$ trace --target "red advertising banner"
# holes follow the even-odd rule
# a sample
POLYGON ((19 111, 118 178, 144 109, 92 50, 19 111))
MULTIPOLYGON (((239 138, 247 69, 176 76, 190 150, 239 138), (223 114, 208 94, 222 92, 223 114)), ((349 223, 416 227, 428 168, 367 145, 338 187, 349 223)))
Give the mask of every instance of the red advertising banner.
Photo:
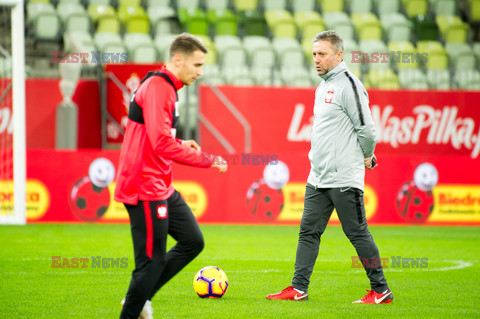
MULTIPOLYGON (((480 92, 448 91, 397 91, 369 90, 370 105, 377 130, 378 139, 377 153, 469 156, 472 160, 478 158, 480 151, 480 92)), ((240 119, 225 106, 234 107, 248 122, 251 133, 251 152, 308 151, 310 144, 310 135, 313 118, 314 89, 272 88, 251 88, 221 87, 214 91, 205 85, 199 88, 201 112, 223 137, 239 152, 245 150, 245 127, 240 119)), ((206 125, 202 123, 200 130, 203 147, 214 150, 226 151, 218 139, 206 125)))
MULTIPOLYGON (((201 223, 299 223, 303 209, 304 191, 310 166, 308 157, 314 89, 285 89, 220 87, 217 91, 204 86, 200 90, 201 117, 200 144, 205 151, 222 154, 230 163, 227 174, 218 174, 216 169, 201 169, 175 164, 174 185, 182 194, 201 223), (226 151, 225 144, 231 149, 226 151)), ((366 215, 371 224, 480 225, 480 175, 478 155, 480 114, 476 101, 480 101, 480 92, 456 92, 370 91, 371 108, 377 127, 379 140, 377 150, 378 168, 366 172, 365 187, 366 215)), ((119 151, 81 150, 73 152, 42 150, 29 150, 27 154, 27 194, 28 222, 128 222, 128 216, 122 204, 113 201, 114 179, 119 151)), ((2 181, 0 187, 0 213, 3 206, 12 205, 11 187, 4 186, 12 181, 2 181)), ((335 213, 331 222, 339 223, 335 213)))
POLYGON ((107 77, 106 84, 107 105, 106 108, 109 115, 106 119, 106 127, 107 143, 114 144, 121 144, 123 138, 123 134, 128 116, 128 111, 131 95, 138 86, 142 78, 149 72, 160 68, 162 64, 130 64, 109 64, 105 66, 105 73, 107 77))
MULTIPOLYGON (((28 149, 55 149, 55 133, 56 109, 63 99, 59 86, 59 79, 26 79, 26 137, 28 149)), ((78 84, 72 99, 78 106, 78 148, 101 148, 101 127, 100 98, 98 82, 93 80, 80 80, 78 84)), ((11 139, 13 128, 12 126, 11 93, 10 91, 0 105, 0 140, 11 139)))
MULTIPOLYGON (((175 185, 192 209, 200 223, 238 223, 257 224, 261 223, 298 224, 302 215, 305 186, 309 163, 306 157, 293 154, 273 155, 273 162, 269 164, 262 163, 262 156, 255 157, 251 154, 242 153, 230 155, 231 166, 226 174, 218 174, 217 169, 201 169, 175 164, 175 185)), ((393 155, 381 155, 377 169, 367 172, 365 190, 366 213, 369 224, 480 225, 480 171, 473 167, 470 157, 462 156, 452 161, 452 157, 412 155, 407 156, 393 155)), ((84 150, 76 152, 41 150, 31 150, 27 152, 28 158, 27 177, 27 219, 28 223, 43 222, 128 222, 128 216, 122 204, 112 200, 115 184, 114 178, 118 160, 119 151, 84 150)), ((13 204, 11 181, 0 181, 0 213, 13 204)), ((334 213, 330 222, 338 224, 338 219, 334 213)))

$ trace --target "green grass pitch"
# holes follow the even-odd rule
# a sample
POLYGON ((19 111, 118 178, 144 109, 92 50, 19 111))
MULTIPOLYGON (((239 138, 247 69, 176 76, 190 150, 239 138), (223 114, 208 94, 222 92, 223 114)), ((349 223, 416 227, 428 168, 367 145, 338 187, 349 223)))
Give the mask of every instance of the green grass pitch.
MULTIPOLYGON (((265 300, 265 294, 277 292, 289 285, 292 277, 299 226, 239 226, 201 225, 206 244, 204 251, 157 294, 152 303, 155 318, 425 318, 478 317, 480 313, 480 261, 480 227, 394 227, 378 226, 370 228, 380 250, 381 258, 390 258, 385 273, 395 298, 392 304, 372 305, 350 304, 365 294, 369 284, 363 269, 352 268, 353 248, 339 226, 329 226, 322 238, 322 243, 309 290, 309 300, 304 302, 265 300), (215 265, 223 269, 228 276, 230 285, 223 299, 201 299, 193 292, 192 281, 197 270, 208 265, 215 265), (392 255, 407 258, 428 258, 428 268, 392 268, 392 255)), ((24 226, 0 226, 0 318, 118 318, 120 311, 120 300, 124 297, 134 265, 129 225, 60 225, 35 224, 24 226), (52 256, 88 258, 87 268, 52 268, 52 256), (126 258, 128 267, 92 268, 92 255, 107 258, 126 258)))

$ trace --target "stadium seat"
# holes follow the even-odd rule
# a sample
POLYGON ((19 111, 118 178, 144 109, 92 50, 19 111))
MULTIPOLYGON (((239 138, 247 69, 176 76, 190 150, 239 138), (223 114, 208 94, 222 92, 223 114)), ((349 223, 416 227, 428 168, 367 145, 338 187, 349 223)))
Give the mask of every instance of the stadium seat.
POLYGON ((33 24, 34 21, 38 15, 38 14, 42 13, 46 13, 50 14, 51 13, 56 14, 54 6, 50 3, 40 2, 28 2, 26 5, 26 23, 29 24, 33 24))
MULTIPOLYGON (((389 50, 383 41, 379 40, 366 40, 361 42, 360 40, 359 45, 361 53, 366 53, 369 61, 364 61, 364 65, 369 69, 380 68, 390 68, 391 59, 391 55, 389 50), (371 54, 375 53, 378 57, 378 63, 373 63, 372 59, 376 57, 371 54), (384 58, 388 53, 388 59, 384 58), (387 64, 384 60, 388 60, 387 64)), ((363 60, 363 57, 360 58, 363 60)))
POLYGON ((159 58, 159 61, 161 61, 165 62, 169 60, 169 47, 176 35, 174 34, 156 34, 154 40, 154 44, 157 50, 159 58))
POLYGON ((469 44, 463 43, 447 43, 445 46, 450 58, 451 65, 453 65, 455 69, 476 69, 476 59, 475 54, 472 48, 469 44))
POLYGON ((323 16, 327 29, 331 29, 335 30, 345 39, 355 39, 355 33, 354 26, 350 18, 346 13, 342 12, 325 12, 323 16))
POLYGON ((367 13, 372 12, 373 2, 372 0, 349 0, 347 3, 349 7, 349 11, 351 14, 356 13, 367 13))
POLYGON ((145 3, 147 9, 152 6, 158 6, 169 7, 173 8, 172 0, 146 0, 145 3))
POLYGON ((312 11, 295 11, 293 14, 293 18, 296 25, 300 31, 302 31, 305 25, 309 23, 316 23, 325 24, 325 23, 322 17, 318 12, 312 11))
POLYGON ((275 51, 277 56, 277 60, 279 65, 288 65, 305 66, 305 54, 302 47, 296 39, 290 38, 274 38, 272 41, 272 45, 275 51))
POLYGON ((184 8, 188 8, 195 9, 200 8, 201 2, 200 4, 200 0, 176 0, 176 4, 178 9, 184 8))
POLYGON ((273 37, 280 37, 297 38, 297 31, 295 23, 292 15, 289 11, 285 10, 269 10, 264 13, 267 24, 272 33, 273 37))
POLYGON ((205 58, 205 65, 217 64, 217 51, 215 46, 213 42, 209 36, 201 35, 196 35, 197 39, 198 37, 207 49, 208 53, 205 58))
POLYGON ((112 1, 110 0, 86 0, 88 6, 93 5, 111 6, 112 5, 112 1))
POLYGON ((382 29, 381 24, 376 15, 372 13, 353 13, 351 16, 352 21, 357 33, 359 40, 382 40, 382 29))
POLYGON ((251 68, 251 72, 253 80, 255 81, 256 85, 265 86, 272 86, 274 78, 273 80, 274 69, 268 66, 256 65, 258 66, 252 66, 251 68))
POLYGON ((321 32, 325 30, 325 24, 321 16, 317 12, 311 11, 296 11, 294 14, 294 20, 297 27, 301 36, 302 40, 308 39, 311 41, 316 34, 321 32))
POLYGON ((159 5, 150 5, 147 10, 147 13, 149 17, 151 27, 153 34, 171 34, 180 33, 181 28, 179 22, 176 12, 172 7, 159 5))
POLYGON ((432 1, 433 12, 437 15, 455 15, 456 13, 456 1, 454 0, 436 0, 432 1))
POLYGON ((210 25, 213 30, 213 35, 234 35, 234 36, 238 35, 238 25, 237 16, 229 9, 212 9, 208 11, 207 16, 210 25))
POLYGON ((362 69, 361 65, 353 65, 355 64, 348 66, 349 71, 353 74, 359 79, 362 80, 362 69))
POLYGON ((93 37, 96 48, 102 52, 113 53, 128 53, 126 48, 119 34, 114 33, 100 32, 96 32, 93 37))
POLYGON ((88 14, 82 5, 78 3, 72 3, 65 2, 57 4, 57 12, 63 25, 63 31, 73 31, 78 30, 86 32, 90 32, 91 26, 90 18, 88 14))
POLYGON ((205 7, 207 11, 212 10, 218 10, 225 9, 229 9, 229 0, 204 0, 205 7))
POLYGON ((89 52, 97 49, 96 48, 94 40, 90 33, 83 32, 79 31, 74 31, 70 32, 65 32, 63 35, 64 50, 69 53, 75 50, 85 52, 89 52), (72 38, 76 42, 72 44, 72 38))
POLYGON ((308 11, 315 11, 316 7, 315 9, 316 3, 315 5, 315 0, 303 0, 301 1, 291 1, 291 4, 292 10, 295 14, 295 12, 308 11))
POLYGON ((399 88, 399 83, 397 75, 393 71, 392 69, 388 68, 373 68, 368 72, 367 77, 368 82, 370 87, 374 88, 395 90, 399 88))
POLYGON ((406 18, 403 14, 399 13, 393 13, 389 14, 385 14, 381 16, 381 23, 385 32, 387 41, 410 41, 413 28, 413 23, 406 18))
POLYGON ((311 80, 310 73, 305 67, 294 66, 288 65, 282 65, 280 69, 280 73, 282 81, 285 85, 296 87, 310 87, 314 85, 311 80))
POLYGON ((118 7, 122 7, 137 6, 141 6, 141 4, 142 0, 117 0, 118 4, 118 7))
POLYGON ((94 35, 93 40, 95 45, 98 50, 105 51, 104 48, 105 45, 115 44, 119 44, 123 45, 123 41, 120 35, 115 33, 103 32, 96 32, 94 35))
POLYGON ((55 41, 59 39, 60 33, 60 19, 54 7, 51 3, 39 2, 29 2, 26 7, 26 21, 27 27, 32 31, 34 36, 36 40, 41 40, 55 41))
POLYGON ((148 16, 142 6, 138 6, 133 5, 131 6, 118 6, 118 16, 124 27, 125 32, 130 33, 146 33, 144 34, 150 33, 150 27, 149 20, 148 16))
POLYGON ((480 22, 480 0, 469 0, 467 1, 468 9, 468 17, 470 22, 472 23, 476 23, 480 22))
POLYGON ((427 69, 441 69, 446 70, 449 64, 448 59, 448 54, 441 42, 437 41, 418 41, 417 44, 417 52, 421 54, 426 52, 428 60, 425 64, 427 69))
POLYGON ((237 84, 242 81, 253 81, 249 67, 246 65, 233 65, 227 64, 222 66, 221 71, 226 84, 233 84, 233 83, 237 84))
POLYGON ((243 39, 243 45, 248 55, 249 63, 253 68, 258 66, 262 66, 273 67, 276 65, 276 55, 274 50, 270 41, 267 37, 255 36, 245 36, 243 39))
POLYGON ((436 22, 443 37, 446 43, 454 42, 461 43, 465 43, 467 40, 468 29, 468 24, 464 23, 458 16, 449 15, 436 16, 436 22))
POLYGON ((120 33, 120 22, 118 18, 117 14, 115 10, 112 6, 108 5, 97 5, 93 4, 88 6, 87 11, 91 18, 93 24, 98 32, 107 32, 120 33))
POLYGON ((234 66, 243 65, 247 65, 248 59, 247 53, 243 47, 228 47, 223 49, 219 57, 220 63, 220 64, 224 66, 227 65, 234 66))
POLYGON ((402 0, 407 17, 412 18, 419 16, 423 16, 427 15, 428 9, 428 1, 426 0, 402 0))
POLYGON ((450 74, 449 70, 431 69, 427 69, 427 73, 426 74, 427 80, 431 88, 439 90, 449 90, 451 87, 451 83, 450 74))
POLYGON ((438 41, 439 31, 438 26, 433 18, 429 16, 419 16, 410 19, 414 26, 414 31, 417 41, 427 40, 438 41))
POLYGON ((5 77, 9 78, 13 75, 11 73, 12 71, 12 64, 11 59, 3 57, 0 57, 0 77, 5 77))
POLYGON ((423 57, 418 53, 416 49, 412 43, 408 41, 400 41, 396 42, 388 42, 388 48, 391 52, 390 57, 390 61, 392 65, 399 69, 403 69, 418 68, 422 59, 423 62, 423 57))
POLYGON ((266 11, 286 10, 287 10, 287 0, 262 0, 263 6, 263 10, 266 11))
POLYGON ((179 8, 178 11, 178 15, 181 23, 184 27, 185 31, 186 31, 192 34, 201 35, 209 35, 209 29, 208 20, 206 14, 202 9, 198 8, 179 8))
POLYGON ((318 3, 321 8, 323 13, 332 12, 342 12, 344 9, 344 1, 342 0, 338 0, 334 1, 330 0, 317 0, 318 3))
POLYGON ((153 42, 149 35, 144 33, 125 33, 124 38, 124 43, 128 51, 128 57, 129 61, 137 63, 153 63, 158 61, 158 56, 157 51, 153 42))
POLYGON ((237 12, 246 11, 257 11, 258 7, 258 0, 233 0, 234 5, 235 9, 237 12))
POLYGON ((403 88, 419 90, 425 90, 429 88, 428 82, 426 77, 424 73, 418 69, 399 69, 398 76, 400 87, 403 88))
POLYGON ((473 45, 473 50, 478 60, 480 61, 480 42, 475 42, 473 45))
POLYGON ((218 54, 222 54, 225 49, 233 47, 238 47, 243 48, 242 42, 240 38, 236 36, 226 35, 220 35, 214 37, 214 44, 218 53, 218 54))
POLYGON ((267 36, 268 32, 267 22, 266 21, 263 14, 259 13, 258 11, 250 10, 246 10, 238 12, 238 16, 240 29, 240 34, 244 36, 267 36))
POLYGON ((399 13, 400 11, 400 0, 376 0, 376 6, 379 17, 382 18, 383 15, 388 14, 395 13, 399 13))
POLYGON ((343 61, 346 63, 350 70, 358 66, 361 68, 362 64, 362 62, 358 62, 353 60, 352 56, 352 52, 359 52, 360 48, 356 41, 354 40, 348 39, 350 40, 344 40, 343 61))
POLYGON ((222 75, 219 67, 218 64, 206 64, 203 68, 203 76, 199 78, 199 83, 207 83, 215 86, 222 85, 226 82, 222 75))
MULTIPOLYGON (((69 3, 82 4, 82 0, 58 0, 58 4, 67 3, 69 3)), ((41 1, 44 2, 51 2, 48 0, 44 0, 46 1, 41 1)))
POLYGON ((465 70, 457 70, 454 77, 454 84, 456 88, 464 89, 469 90, 480 90, 480 71, 476 70, 467 69, 465 70))

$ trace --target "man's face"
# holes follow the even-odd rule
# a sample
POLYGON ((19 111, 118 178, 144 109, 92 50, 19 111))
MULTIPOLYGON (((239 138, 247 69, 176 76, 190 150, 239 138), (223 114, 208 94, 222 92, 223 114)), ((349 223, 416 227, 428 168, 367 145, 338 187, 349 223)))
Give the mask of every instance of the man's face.
POLYGON ((178 77, 181 82, 185 85, 189 85, 193 83, 197 78, 204 74, 202 69, 205 62, 205 53, 199 50, 195 50, 192 54, 187 55, 179 54, 177 62, 178 68, 178 77))
POLYGON ((335 67, 342 61, 343 54, 342 50, 337 52, 329 41, 319 40, 313 44, 313 51, 312 49, 314 64, 315 62, 316 69, 319 75, 323 75, 327 73, 335 67))

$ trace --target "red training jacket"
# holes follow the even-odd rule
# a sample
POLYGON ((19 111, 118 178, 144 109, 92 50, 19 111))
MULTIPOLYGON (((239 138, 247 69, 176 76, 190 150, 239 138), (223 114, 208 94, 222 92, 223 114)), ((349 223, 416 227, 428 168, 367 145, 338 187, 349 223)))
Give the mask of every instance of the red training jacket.
MULTIPOLYGON (((164 200, 170 197, 174 191, 172 184, 172 161, 198 167, 210 167, 213 163, 213 157, 189 147, 182 146, 182 141, 174 137, 172 133, 173 114, 176 101, 176 93, 173 87, 163 78, 159 76, 151 76, 138 87, 133 97, 143 112, 144 125, 128 119, 126 130, 120 154, 114 199, 120 202, 133 205, 137 205, 138 201, 151 201, 164 200)), ((177 90, 183 88, 183 83, 164 67, 160 68, 160 72, 165 73, 172 81, 177 90)))

